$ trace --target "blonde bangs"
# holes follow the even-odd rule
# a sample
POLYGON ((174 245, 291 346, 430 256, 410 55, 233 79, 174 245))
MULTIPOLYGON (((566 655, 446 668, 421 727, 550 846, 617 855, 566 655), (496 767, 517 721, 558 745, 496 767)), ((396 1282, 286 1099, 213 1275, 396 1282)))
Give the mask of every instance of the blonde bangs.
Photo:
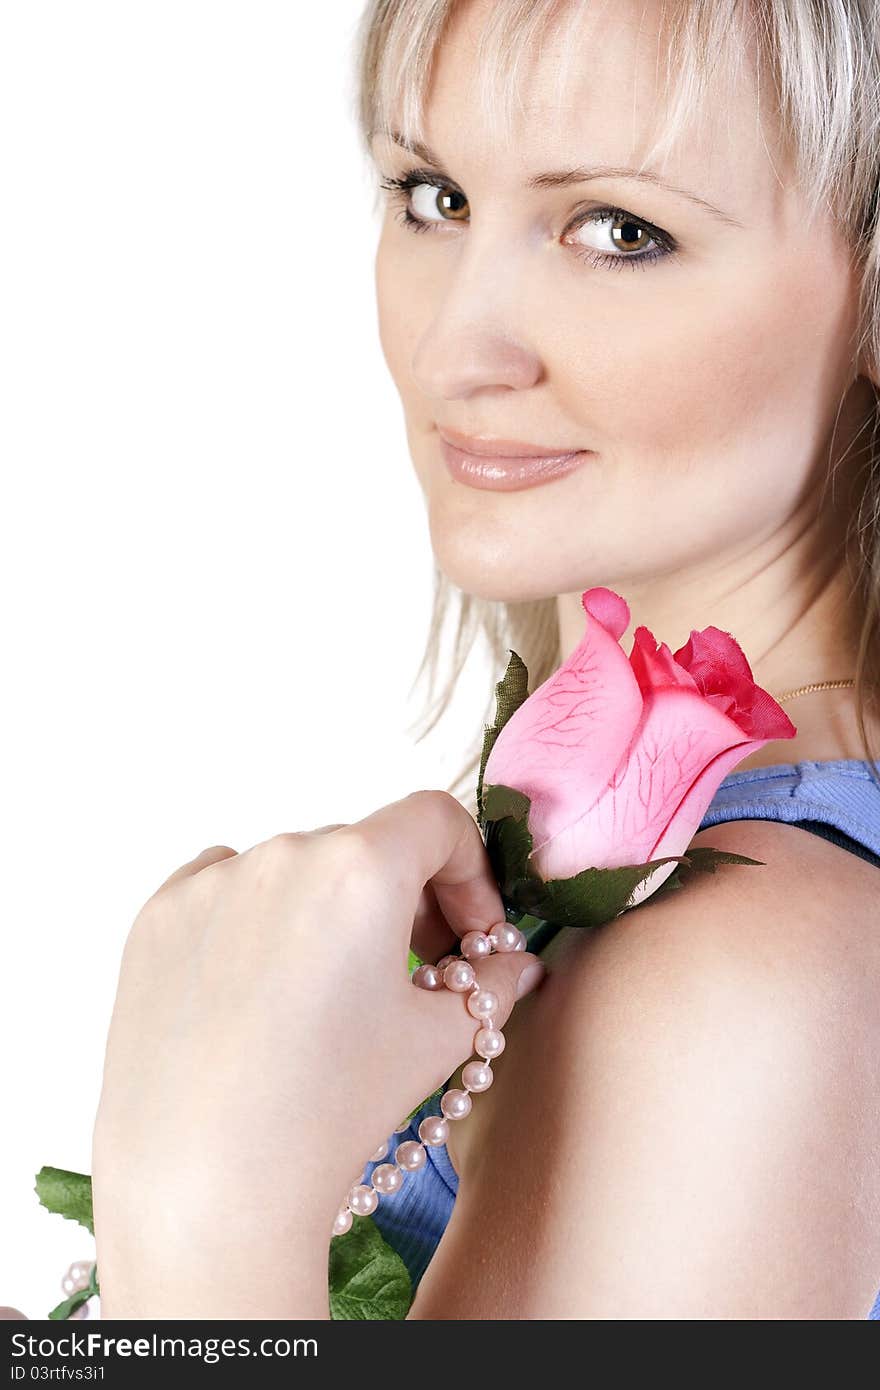
MULTIPOLYGON (((827 206, 845 227, 860 219, 866 183, 872 184, 880 156, 877 103, 878 21, 871 5, 865 6, 873 25, 873 52, 869 24, 859 44, 849 22, 852 5, 828 0, 806 5, 779 0, 761 4, 732 0, 696 5, 687 0, 669 0, 662 5, 657 61, 664 68, 663 97, 665 109, 655 141, 641 161, 642 169, 663 163, 684 132, 710 104, 724 109, 728 92, 740 82, 752 80, 745 61, 751 55, 757 70, 759 103, 764 89, 775 94, 770 117, 788 154, 811 218, 827 206)), ((358 128, 367 154, 372 134, 397 131, 409 140, 426 141, 425 114, 435 60, 445 35, 460 6, 456 0, 382 0, 367 7, 361 18, 355 53, 358 128)), ((528 56, 539 50, 548 32, 560 30, 569 62, 578 55, 585 23, 598 8, 594 0, 513 0, 490 7, 477 51, 480 105, 494 138, 512 144, 514 111, 522 112, 521 78, 528 56)))

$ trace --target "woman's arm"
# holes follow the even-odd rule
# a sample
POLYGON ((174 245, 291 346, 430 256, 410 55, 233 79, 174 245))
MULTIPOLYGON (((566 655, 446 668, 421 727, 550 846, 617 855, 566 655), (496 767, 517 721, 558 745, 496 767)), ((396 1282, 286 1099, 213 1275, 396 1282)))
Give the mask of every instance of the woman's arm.
MULTIPOLYGON (((311 1201, 294 1170, 285 1192, 276 1190, 266 1165, 266 1181, 237 1185, 232 1196, 221 1158, 205 1154, 203 1181, 193 1172, 186 1202, 176 1200, 185 1179, 180 1171, 157 1172, 154 1187, 128 1187, 103 1169, 96 1223, 102 1319, 330 1319, 328 1268, 330 1239, 320 1202, 311 1201)), ((175 1136, 169 1136, 169 1154, 175 1154, 175 1136)))
POLYGON ((633 1319, 866 1319, 880 1283, 880 934, 877 917, 877 869, 804 832, 778 823, 736 822, 699 833, 693 841, 763 859, 767 867, 723 869, 653 901, 593 934, 566 933, 558 951, 547 950, 550 972, 541 993, 524 1006, 523 1025, 510 1040, 479 1162, 468 1162, 450 1225, 418 1291, 410 1317, 633 1319))
MULTIPOLYGON (((475 1024, 460 994, 414 988, 407 967, 408 947, 448 952, 461 936, 504 920, 503 906, 478 827, 461 805, 446 792, 424 790, 386 806, 350 826, 281 834, 241 852, 215 845, 175 871, 141 909, 126 941, 106 1050, 102 1090, 94 1127, 92 1181, 102 1317, 329 1318, 328 1257, 334 1219, 371 1151, 471 1053, 475 1024)), ((533 954, 515 950, 476 963, 476 979, 497 995, 496 1023, 503 1026, 514 1004, 517 980, 533 954)))

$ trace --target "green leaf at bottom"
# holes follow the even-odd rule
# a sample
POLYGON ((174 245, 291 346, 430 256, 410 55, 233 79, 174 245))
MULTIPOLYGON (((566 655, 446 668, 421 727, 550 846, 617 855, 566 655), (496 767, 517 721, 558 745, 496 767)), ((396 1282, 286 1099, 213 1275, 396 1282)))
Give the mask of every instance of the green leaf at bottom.
POLYGON ((93 1264, 90 1273, 89 1283, 86 1288, 78 1291, 58 1305, 48 1315, 48 1320, 67 1320, 83 1304, 96 1295, 100 1295, 100 1289, 97 1279, 97 1265, 93 1264))
POLYGON ((48 1315, 48 1320, 68 1320, 76 1310, 93 1296, 89 1288, 77 1292, 50 1311, 48 1315))
POLYGON ((331 1237, 329 1261, 329 1294, 331 1320, 404 1320, 412 1303, 413 1293, 408 1269, 401 1258, 384 1239, 371 1217, 354 1215, 351 1229, 343 1235, 331 1237))

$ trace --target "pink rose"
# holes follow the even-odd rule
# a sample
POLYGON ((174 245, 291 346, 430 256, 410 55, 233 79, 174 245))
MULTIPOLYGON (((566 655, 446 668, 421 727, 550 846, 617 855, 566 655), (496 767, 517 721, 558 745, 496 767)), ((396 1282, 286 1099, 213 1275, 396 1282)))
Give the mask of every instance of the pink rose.
MULTIPOLYGON (((581 595, 588 623, 582 642, 563 665, 519 705, 498 733, 484 767, 483 786, 508 786, 530 798, 528 825, 533 843, 528 865, 542 880, 567 879, 588 868, 614 868, 684 854, 723 778, 734 766, 770 740, 791 738, 798 732, 778 703, 754 682, 749 663, 733 636, 715 627, 692 631, 688 642, 673 654, 642 625, 636 628, 629 658, 619 644, 631 618, 627 601, 609 588, 595 587, 581 595)), ((653 893, 677 865, 661 866, 641 884, 630 905, 653 893)))

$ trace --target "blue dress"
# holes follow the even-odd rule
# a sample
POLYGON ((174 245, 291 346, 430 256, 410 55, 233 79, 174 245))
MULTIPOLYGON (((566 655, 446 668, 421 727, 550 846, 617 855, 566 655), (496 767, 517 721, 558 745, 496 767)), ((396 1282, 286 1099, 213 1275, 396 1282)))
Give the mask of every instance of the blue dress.
MULTIPOLYGON (((863 760, 846 759, 830 761, 807 761, 731 772, 721 781, 698 829, 702 830, 726 821, 746 819, 777 820, 799 825, 880 867, 880 789, 871 777, 870 765, 863 760)), ((414 1293, 450 1219, 459 1181, 445 1147, 427 1147, 425 1168, 406 1175, 398 1193, 381 1198, 373 1218, 387 1242, 397 1250, 409 1270, 414 1293)), ((440 1114, 439 1096, 426 1103, 412 1119, 407 1130, 389 1136, 389 1152, 384 1159, 366 1164, 364 1181, 368 1182, 377 1163, 392 1161, 395 1146, 406 1139, 418 1139, 418 1126, 425 1115, 440 1114)), ((540 951, 556 930, 543 925, 528 934, 531 949, 540 951)), ((880 1321, 880 1291, 867 1318, 880 1321)))

